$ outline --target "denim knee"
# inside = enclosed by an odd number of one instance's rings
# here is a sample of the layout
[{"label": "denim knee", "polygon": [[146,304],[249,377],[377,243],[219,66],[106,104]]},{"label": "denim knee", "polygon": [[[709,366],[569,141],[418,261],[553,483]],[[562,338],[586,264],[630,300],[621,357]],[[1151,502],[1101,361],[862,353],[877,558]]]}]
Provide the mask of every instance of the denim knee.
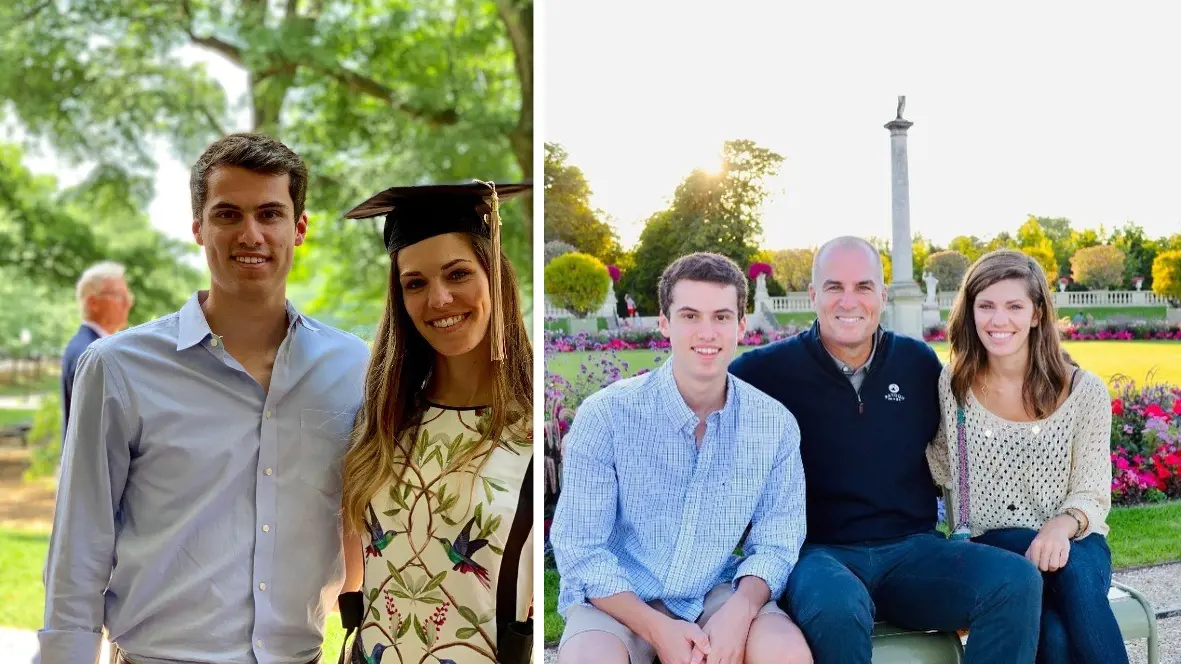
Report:
[{"label": "denim knee", "polygon": [[1013,553],[997,550],[998,554],[992,562],[996,570],[987,589],[981,589],[981,598],[993,597],[1000,605],[1012,606],[1016,603],[1036,610],[1041,608],[1043,588],[1043,579],[1041,573],[1033,563]]},{"label": "denim knee", "polygon": [[867,590],[860,584],[827,584],[824,579],[814,579],[810,582],[789,584],[783,603],[785,609],[806,634],[817,630],[828,633],[847,634],[851,632],[869,634],[872,630],[874,619],[874,606]]}]

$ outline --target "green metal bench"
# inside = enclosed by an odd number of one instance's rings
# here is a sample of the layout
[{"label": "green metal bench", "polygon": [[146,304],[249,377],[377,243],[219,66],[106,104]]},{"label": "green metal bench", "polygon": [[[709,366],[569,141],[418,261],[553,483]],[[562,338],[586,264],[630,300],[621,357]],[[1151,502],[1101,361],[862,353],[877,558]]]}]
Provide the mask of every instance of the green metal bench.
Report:
[{"label": "green metal bench", "polygon": [[[875,626],[872,637],[874,664],[957,664],[963,661],[963,648],[958,634],[946,632],[926,632],[901,629],[879,621]],[[1125,640],[1147,639],[1147,664],[1158,664],[1158,637],[1155,611],[1145,597],[1136,590],[1118,583],[1114,583],[1108,595],[1113,611]]]}]

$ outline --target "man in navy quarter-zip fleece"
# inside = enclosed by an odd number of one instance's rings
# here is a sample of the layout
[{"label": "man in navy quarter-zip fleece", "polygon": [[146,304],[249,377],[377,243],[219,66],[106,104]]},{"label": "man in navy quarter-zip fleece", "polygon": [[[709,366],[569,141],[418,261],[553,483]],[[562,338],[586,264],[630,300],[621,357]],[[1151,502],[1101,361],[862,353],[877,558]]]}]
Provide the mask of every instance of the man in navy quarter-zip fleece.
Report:
[{"label": "man in navy quarter-zip fleece", "polygon": [[924,452],[938,430],[940,414],[937,383],[942,365],[926,343],[881,329],[878,322],[887,297],[878,252],[861,238],[840,237],[825,244],[815,254],[809,293],[818,318],[811,329],[793,337],[743,354],[732,363],[729,371],[784,404],[798,421],[801,433],[801,454],[806,477],[807,538],[783,598],[784,607],[804,633],[816,663],[870,664],[873,620],[882,619],[907,629],[970,630],[964,662],[1033,663],[1038,637],[1042,586],[1038,570],[1021,556],[964,541],[949,541],[936,531],[936,493]]}]

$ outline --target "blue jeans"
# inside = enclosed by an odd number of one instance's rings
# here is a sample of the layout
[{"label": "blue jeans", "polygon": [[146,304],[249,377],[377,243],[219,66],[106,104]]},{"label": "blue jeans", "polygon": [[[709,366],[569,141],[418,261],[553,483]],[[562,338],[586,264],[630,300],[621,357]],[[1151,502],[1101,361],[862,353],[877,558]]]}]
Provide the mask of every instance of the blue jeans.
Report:
[{"label": "blue jeans", "polygon": [[[1128,660],[1125,644],[1107,597],[1112,575],[1111,554],[1105,537],[1093,534],[1071,543],[1067,565],[1056,572],[1043,573],[1044,592],[1041,613],[1041,631],[1037,659],[1038,664],[1054,664],[1074,662],[1081,664],[1126,664]],[[992,530],[973,540],[1023,555],[1037,534],[1035,530],[1020,528]]]},{"label": "blue jeans", "polygon": [[816,664],[870,664],[872,651],[871,632],[876,617],[907,629],[951,631],[971,628],[965,655],[965,664],[1031,664],[1034,660],[1037,645],[1043,580],[1035,567],[1019,555],[965,541],[951,541],[934,531],[875,545],[805,545],[789,580],[783,600],[785,609],[801,629],[811,649]]}]

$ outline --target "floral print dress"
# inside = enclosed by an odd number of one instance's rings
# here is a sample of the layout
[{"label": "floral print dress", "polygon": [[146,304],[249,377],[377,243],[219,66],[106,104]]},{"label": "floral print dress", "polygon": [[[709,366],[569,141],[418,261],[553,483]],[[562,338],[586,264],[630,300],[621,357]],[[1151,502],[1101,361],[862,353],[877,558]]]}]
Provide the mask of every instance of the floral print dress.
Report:
[{"label": "floral print dress", "polygon": [[[379,491],[370,502],[365,543],[365,613],[360,636],[368,660],[373,664],[439,663],[484,664],[496,661],[496,588],[505,546],[517,508],[522,482],[532,454],[532,434],[527,416],[520,426],[508,427],[494,447],[485,442],[486,451],[464,464],[461,459],[477,445],[490,420],[490,408],[454,408],[428,404],[416,436],[403,479]],[[523,620],[529,614],[532,584],[531,535],[522,553],[518,575],[517,620]]]}]

